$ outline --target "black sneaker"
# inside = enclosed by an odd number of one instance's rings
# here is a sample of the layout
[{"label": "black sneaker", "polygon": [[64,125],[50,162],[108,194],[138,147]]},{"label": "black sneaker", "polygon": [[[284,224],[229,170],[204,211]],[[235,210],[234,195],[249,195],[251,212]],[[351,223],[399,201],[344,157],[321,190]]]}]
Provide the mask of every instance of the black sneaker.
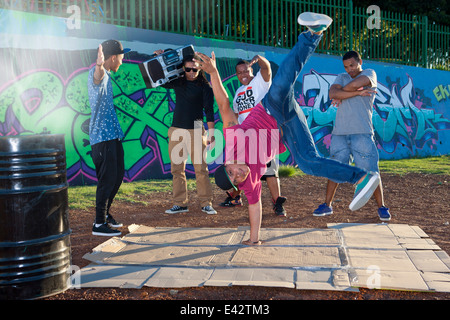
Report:
[{"label": "black sneaker", "polygon": [[123,226],[123,224],[119,222],[118,222],[113,218],[111,214],[107,214],[106,221],[109,226],[114,228],[118,228]]},{"label": "black sneaker", "polygon": [[92,232],[93,235],[102,236],[120,236],[121,234],[121,232],[110,228],[106,222],[98,227],[95,226],[95,224],[93,225]]},{"label": "black sneaker", "polygon": [[225,200],[225,201],[219,204],[222,207],[227,207],[242,206],[242,202],[240,194],[233,198],[229,192],[226,192],[228,196]]},{"label": "black sneaker", "polygon": [[187,212],[189,211],[187,205],[186,207],[182,207],[177,205],[175,205],[170,209],[166,210],[165,213],[170,214],[174,214],[178,213]]},{"label": "black sneaker", "polygon": [[286,212],[284,208],[283,207],[283,203],[288,199],[284,197],[278,197],[276,201],[273,206],[274,212],[277,216],[286,216]]}]

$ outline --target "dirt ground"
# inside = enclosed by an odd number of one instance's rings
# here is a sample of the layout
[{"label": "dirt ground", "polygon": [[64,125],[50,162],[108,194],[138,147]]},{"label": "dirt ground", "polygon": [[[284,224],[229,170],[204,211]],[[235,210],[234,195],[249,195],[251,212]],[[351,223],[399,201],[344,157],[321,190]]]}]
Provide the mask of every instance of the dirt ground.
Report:
[{"label": "dirt ground", "polygon": [[[440,293],[361,289],[357,292],[312,291],[283,288],[234,286],[230,287],[163,288],[144,287],[140,289],[97,288],[67,290],[63,293],[47,298],[49,300],[242,300],[450,300],[450,293]],[[450,204],[449,200],[450,176],[417,174],[409,174],[405,176],[382,174],[382,178],[386,206],[390,208],[392,219],[390,223],[407,224],[420,227],[443,250],[450,254]],[[281,178],[282,195],[288,198],[285,207],[288,217],[278,217],[274,215],[267,185],[263,181],[263,211],[262,228],[326,228],[328,223],[380,223],[374,198],[362,209],[352,213],[348,208],[353,194],[352,186],[348,184],[339,185],[333,206],[334,214],[326,217],[313,217],[312,212],[324,199],[326,179],[309,176]],[[128,231],[127,226],[131,224],[140,224],[153,227],[219,227],[234,228],[248,225],[248,217],[246,199],[243,207],[227,208],[220,208],[218,204],[225,198],[225,193],[214,185],[214,207],[218,211],[218,215],[208,215],[202,212],[194,191],[189,192],[190,199],[189,212],[176,215],[162,214],[173,205],[171,192],[150,194],[152,205],[148,206],[134,204],[127,202],[114,202],[111,212],[116,219],[125,225],[120,229],[124,236]],[[109,238],[91,235],[92,224],[94,217],[94,207],[89,210],[70,210],[72,264],[82,268],[90,263],[81,257]]]}]

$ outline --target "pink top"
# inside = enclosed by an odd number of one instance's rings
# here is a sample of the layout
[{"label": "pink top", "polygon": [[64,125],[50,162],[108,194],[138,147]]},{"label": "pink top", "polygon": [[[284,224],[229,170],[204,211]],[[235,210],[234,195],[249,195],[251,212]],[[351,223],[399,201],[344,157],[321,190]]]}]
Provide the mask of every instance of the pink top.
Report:
[{"label": "pink top", "polygon": [[260,103],[252,109],[249,115],[242,124],[226,128],[224,132],[226,144],[225,149],[225,164],[232,163],[244,163],[248,165],[250,169],[250,173],[245,181],[238,185],[239,189],[244,191],[249,204],[254,204],[259,201],[261,194],[261,177],[265,174],[266,168],[266,164],[272,160],[276,155],[285,152],[286,148],[282,142],[276,120],[268,114]]}]

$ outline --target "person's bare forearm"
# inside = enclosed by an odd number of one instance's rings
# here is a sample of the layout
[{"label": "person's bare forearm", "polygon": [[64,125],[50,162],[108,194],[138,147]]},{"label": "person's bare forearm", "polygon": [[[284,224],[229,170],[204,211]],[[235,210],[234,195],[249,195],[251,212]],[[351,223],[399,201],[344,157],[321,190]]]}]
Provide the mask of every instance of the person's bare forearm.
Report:
[{"label": "person's bare forearm", "polygon": [[248,210],[249,210],[250,232],[250,241],[254,243],[259,241],[259,234],[260,230],[262,213],[261,200],[260,200],[255,204],[249,204]]},{"label": "person's bare forearm", "polygon": [[230,107],[229,97],[222,83],[221,78],[218,71],[216,70],[211,73],[210,74],[211,79],[211,83],[213,90],[214,96],[218,105],[220,111],[224,109],[229,109]]},{"label": "person's bare forearm", "polygon": [[[329,93],[329,97],[330,99],[339,100],[343,100],[357,96],[368,96],[372,95],[376,93],[376,91],[371,89],[363,89],[360,87],[354,91],[348,91],[344,90],[342,86],[335,84],[330,87]],[[346,90],[350,90],[349,88]]]},{"label": "person's bare forearm", "polygon": [[98,52],[97,60],[96,61],[96,65],[94,73],[94,82],[96,85],[100,84],[105,74],[105,70],[103,64],[104,66],[105,61],[103,52],[102,45],[99,45]]},{"label": "person's bare forearm", "polygon": [[329,94],[330,99],[342,100],[354,97],[359,95],[360,93],[357,91],[344,91],[343,88],[333,87],[333,85],[330,89]]},{"label": "person's bare forearm", "polygon": [[237,119],[233,111],[230,107],[230,103],[228,95],[224,87],[216,65],[216,61],[214,52],[211,53],[211,58],[201,53],[197,52],[198,57],[199,56],[200,60],[195,59],[193,60],[199,64],[199,68],[203,70],[210,75],[211,84],[213,91],[214,96],[218,106],[220,114],[222,118],[224,129],[238,124]]},{"label": "person's bare forearm", "polygon": [[98,85],[99,84],[100,84],[105,74],[105,70],[103,66],[104,65],[96,65],[96,67],[94,73],[94,83]]},{"label": "person's bare forearm", "polygon": [[265,58],[259,55],[256,55],[252,60],[250,63],[250,67],[251,66],[255,63],[259,63],[258,64],[260,68],[260,71],[263,78],[266,82],[270,81],[272,75],[271,70],[270,62]]},{"label": "person's bare forearm", "polygon": [[353,80],[341,89],[347,92],[352,92],[360,90],[360,88],[371,86],[371,84],[370,79],[366,76],[361,75]]}]

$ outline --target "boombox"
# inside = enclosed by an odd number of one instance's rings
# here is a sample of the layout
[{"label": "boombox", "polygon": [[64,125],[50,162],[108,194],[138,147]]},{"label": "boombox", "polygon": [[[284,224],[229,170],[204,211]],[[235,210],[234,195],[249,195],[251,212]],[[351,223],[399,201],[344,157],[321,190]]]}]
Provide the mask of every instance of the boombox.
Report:
[{"label": "boombox", "polygon": [[139,64],[139,67],[147,88],[155,88],[180,77],[184,74],[183,65],[183,59],[188,56],[194,55],[194,49],[192,45],[181,47],[177,49],[168,49],[163,53],[159,55],[153,55],[152,58]]}]

